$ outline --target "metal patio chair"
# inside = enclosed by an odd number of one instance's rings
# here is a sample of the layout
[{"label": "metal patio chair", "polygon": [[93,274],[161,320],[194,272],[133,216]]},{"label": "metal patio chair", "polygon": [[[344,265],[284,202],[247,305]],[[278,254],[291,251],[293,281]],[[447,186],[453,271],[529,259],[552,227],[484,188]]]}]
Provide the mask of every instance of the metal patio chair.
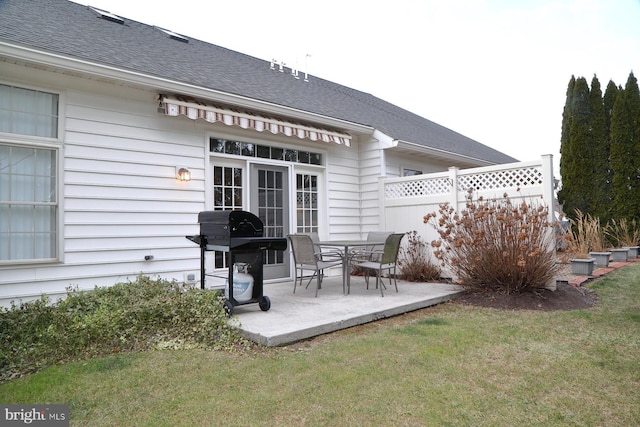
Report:
[{"label": "metal patio chair", "polygon": [[[386,239],[382,253],[376,252],[372,252],[369,259],[354,260],[352,265],[367,270],[372,270],[376,272],[376,287],[380,287],[381,296],[384,297],[383,288],[385,287],[382,278],[382,271],[388,271],[389,275],[393,275],[393,280],[396,291],[398,293],[396,268],[398,255],[402,238],[406,235],[403,233],[395,233],[389,235]],[[369,275],[365,272],[365,279],[368,289]],[[391,285],[391,276],[389,279]]]},{"label": "metal patio chair", "polygon": [[[361,248],[357,248],[350,252],[350,259],[362,261],[365,260],[372,260],[372,258],[380,258],[384,248],[384,243],[380,244],[374,244],[365,246]],[[386,238],[394,232],[391,231],[369,231],[367,237],[367,242],[385,242]]]},{"label": "metal patio chair", "polygon": [[[320,289],[323,276],[323,270],[332,267],[342,265],[343,258],[324,261],[312,239],[308,234],[293,234],[288,236],[291,243],[291,248],[293,255],[295,266],[294,289],[294,294],[298,283],[298,278],[300,279],[300,285],[302,286],[303,279],[310,276],[304,276],[304,270],[313,271],[313,275],[310,277],[307,288],[315,276],[317,282],[315,296],[317,297],[318,293],[318,289]],[[300,276],[298,277],[298,271],[300,271]]]},{"label": "metal patio chair", "polygon": [[339,249],[329,248],[322,248],[318,245],[320,241],[319,236],[317,232],[311,232],[309,233],[298,233],[301,234],[308,234],[311,238],[315,246],[316,244],[315,250],[320,256],[320,261],[328,261],[341,260],[344,258],[344,254]]}]

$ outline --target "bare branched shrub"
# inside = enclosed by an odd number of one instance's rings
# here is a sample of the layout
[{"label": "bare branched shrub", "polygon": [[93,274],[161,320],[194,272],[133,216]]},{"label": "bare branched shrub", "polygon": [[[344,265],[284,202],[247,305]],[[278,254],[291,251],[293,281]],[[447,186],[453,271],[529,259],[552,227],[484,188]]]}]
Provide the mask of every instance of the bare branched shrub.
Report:
[{"label": "bare branched shrub", "polygon": [[553,238],[553,225],[548,220],[548,208],[524,202],[514,205],[506,194],[500,199],[494,199],[486,201],[481,198],[474,200],[472,191],[469,191],[465,210],[459,214],[447,203],[440,205],[439,212],[429,214],[424,217],[424,222],[432,225],[440,235],[440,239],[432,242],[435,256],[442,262],[442,266],[450,267],[462,285],[469,290],[489,290],[498,292],[513,293],[544,287],[554,278],[557,268]]},{"label": "bare branched shrub", "polygon": [[435,281],[440,279],[441,269],[437,262],[433,260],[429,248],[427,244],[416,231],[406,232],[407,238],[403,242],[398,255],[398,264],[402,272],[403,279],[412,282],[420,282]]}]

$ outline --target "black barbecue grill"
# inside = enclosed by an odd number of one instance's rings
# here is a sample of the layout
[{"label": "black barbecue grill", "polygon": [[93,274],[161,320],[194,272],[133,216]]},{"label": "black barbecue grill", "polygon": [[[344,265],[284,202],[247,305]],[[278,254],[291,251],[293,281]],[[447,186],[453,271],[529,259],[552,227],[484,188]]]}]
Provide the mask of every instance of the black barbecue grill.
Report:
[{"label": "black barbecue grill", "polygon": [[[264,251],[269,250],[284,251],[287,247],[287,238],[269,237],[264,237],[264,227],[261,219],[249,212],[236,210],[226,210],[224,211],[209,211],[199,212],[198,221],[200,225],[200,235],[185,237],[200,246],[201,252],[201,288],[205,289],[205,280],[207,276],[216,276],[212,274],[207,274],[205,270],[205,251],[219,251],[228,253],[227,262],[228,267],[227,284],[227,298],[224,306],[230,316],[234,306],[252,303],[258,303],[261,310],[266,311],[270,309],[270,301],[268,297],[263,295],[263,279]],[[253,291],[250,300],[241,302],[234,298],[234,267],[240,264],[247,266],[247,273],[253,277]]]}]

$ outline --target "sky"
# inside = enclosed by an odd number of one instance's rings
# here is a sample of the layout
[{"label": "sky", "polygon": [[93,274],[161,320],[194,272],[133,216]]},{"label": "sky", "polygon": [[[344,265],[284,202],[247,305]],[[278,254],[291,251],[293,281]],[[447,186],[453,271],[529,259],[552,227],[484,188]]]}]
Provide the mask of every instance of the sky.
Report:
[{"label": "sky", "polygon": [[136,0],[75,0],[130,19],[156,26],[269,61],[275,59],[315,76],[371,94],[478,141],[522,161],[537,160],[544,154],[552,154],[558,176],[560,133],[567,86],[571,76],[584,77],[590,82],[596,74],[603,91],[610,80],[623,87],[630,73],[640,77],[640,0],[321,0],[244,0],[234,1],[204,0],[156,1]]}]

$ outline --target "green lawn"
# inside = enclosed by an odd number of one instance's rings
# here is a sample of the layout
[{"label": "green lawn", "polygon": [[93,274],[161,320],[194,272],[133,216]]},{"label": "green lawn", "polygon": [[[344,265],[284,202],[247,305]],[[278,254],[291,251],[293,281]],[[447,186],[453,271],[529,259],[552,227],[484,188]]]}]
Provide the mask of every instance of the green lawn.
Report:
[{"label": "green lawn", "polygon": [[63,403],[71,406],[71,425],[104,426],[198,426],[202,425],[375,426],[636,426],[640,422],[640,263],[616,271],[590,285],[598,294],[601,302],[593,309],[569,312],[500,311],[449,303],[408,315],[400,322],[378,322],[281,348],[267,348],[239,354],[203,350],[155,351],[121,355],[49,368],[31,376],[0,385],[0,403]]}]

